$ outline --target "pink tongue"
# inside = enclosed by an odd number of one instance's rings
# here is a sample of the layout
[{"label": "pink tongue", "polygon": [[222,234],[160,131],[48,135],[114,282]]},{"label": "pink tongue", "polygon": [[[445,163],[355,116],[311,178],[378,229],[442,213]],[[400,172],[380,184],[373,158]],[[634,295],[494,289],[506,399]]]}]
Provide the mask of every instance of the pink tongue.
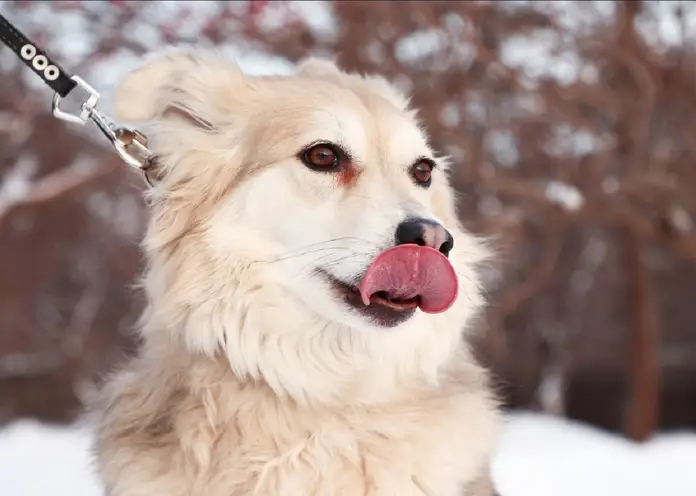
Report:
[{"label": "pink tongue", "polygon": [[369,306],[371,296],[379,292],[386,292],[390,299],[407,300],[419,296],[421,311],[428,313],[440,313],[448,309],[456,300],[458,292],[458,281],[454,270],[448,259],[437,250],[412,244],[407,244],[394,247],[381,253],[371,265],[361,283],[360,291],[363,302]]}]

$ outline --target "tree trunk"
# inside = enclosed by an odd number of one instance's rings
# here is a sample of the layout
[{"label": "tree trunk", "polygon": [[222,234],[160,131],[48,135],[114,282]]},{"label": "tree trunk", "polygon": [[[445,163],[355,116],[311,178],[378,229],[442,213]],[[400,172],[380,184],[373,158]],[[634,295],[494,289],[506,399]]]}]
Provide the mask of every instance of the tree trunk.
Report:
[{"label": "tree trunk", "polygon": [[629,286],[628,290],[630,327],[630,356],[628,380],[629,386],[626,414],[625,433],[628,437],[636,441],[646,441],[657,430],[659,422],[660,404],[659,323],[650,273],[644,259],[644,249],[632,234],[628,233],[624,235],[624,262]]}]

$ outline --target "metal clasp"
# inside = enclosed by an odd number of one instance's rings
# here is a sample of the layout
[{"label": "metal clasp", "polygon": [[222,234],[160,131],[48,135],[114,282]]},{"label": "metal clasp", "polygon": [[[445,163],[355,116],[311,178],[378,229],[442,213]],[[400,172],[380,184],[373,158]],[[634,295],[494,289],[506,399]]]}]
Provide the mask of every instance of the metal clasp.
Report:
[{"label": "metal clasp", "polygon": [[60,110],[60,103],[63,99],[58,93],[54,93],[52,109],[53,115],[57,118],[69,122],[79,124],[84,124],[88,122],[91,113],[95,107],[100,97],[99,93],[81,78],[78,76],[72,76],[71,79],[80,87],[87,92],[89,96],[86,101],[82,104],[80,114],[74,114]]},{"label": "metal clasp", "polygon": [[149,173],[153,163],[153,154],[147,146],[147,139],[142,133],[136,130],[124,127],[116,127],[113,121],[104,114],[100,112],[97,106],[100,94],[86,82],[78,76],[72,76],[72,80],[90,95],[81,106],[80,113],[71,113],[61,110],[60,103],[63,99],[58,93],[54,94],[52,109],[53,115],[57,118],[68,122],[85,125],[90,119],[95,123],[112,144],[123,161],[129,166],[141,171],[149,185],[153,186]]}]

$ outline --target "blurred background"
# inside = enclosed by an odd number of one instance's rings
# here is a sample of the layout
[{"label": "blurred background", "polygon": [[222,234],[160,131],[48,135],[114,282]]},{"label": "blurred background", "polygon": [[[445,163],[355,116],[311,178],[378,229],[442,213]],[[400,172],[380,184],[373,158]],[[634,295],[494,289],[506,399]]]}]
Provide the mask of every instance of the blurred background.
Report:
[{"label": "blurred background", "polygon": [[[80,75],[107,96],[118,80],[145,53],[178,43],[217,47],[252,74],[291,73],[296,60],[312,55],[334,57],[346,69],[383,74],[412,95],[437,149],[452,155],[461,218],[470,231],[496,239],[500,261],[491,272],[490,305],[476,349],[481,359],[492,368],[509,411],[533,411],[586,423],[640,442],[659,432],[696,429],[696,42],[696,2],[643,1],[289,2],[276,1],[204,2],[49,1],[0,1],[0,11],[68,70]],[[86,393],[99,385],[102,375],[135,350],[134,324],[144,304],[136,286],[143,261],[138,247],[146,221],[142,177],[123,166],[96,127],[67,124],[51,117],[51,91],[4,46],[0,57],[0,427],[22,418],[66,426],[80,416]]]}]

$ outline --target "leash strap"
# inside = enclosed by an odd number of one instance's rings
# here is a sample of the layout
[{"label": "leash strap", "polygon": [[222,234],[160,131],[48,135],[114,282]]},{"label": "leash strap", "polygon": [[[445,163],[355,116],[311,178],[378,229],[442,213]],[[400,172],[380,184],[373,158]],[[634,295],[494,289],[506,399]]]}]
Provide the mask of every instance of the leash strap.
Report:
[{"label": "leash strap", "polygon": [[[118,126],[96,107],[101,95],[78,75],[69,75],[42,50],[15,27],[0,13],[0,40],[8,47],[54,91],[52,110],[53,115],[60,120],[78,124],[85,124],[90,121],[94,122],[115,148],[117,153],[126,164],[141,171],[149,185],[152,186],[151,173],[156,163],[155,157],[147,147],[147,139],[143,134],[136,130]],[[78,87],[88,94],[78,113],[72,113],[61,110],[60,102]]]},{"label": "leash strap", "polygon": [[56,93],[64,98],[76,87],[77,83],[57,64],[42,50],[38,46],[34,44],[22,33],[16,28],[0,13],[0,38],[20,59],[25,65],[31,69]]}]

